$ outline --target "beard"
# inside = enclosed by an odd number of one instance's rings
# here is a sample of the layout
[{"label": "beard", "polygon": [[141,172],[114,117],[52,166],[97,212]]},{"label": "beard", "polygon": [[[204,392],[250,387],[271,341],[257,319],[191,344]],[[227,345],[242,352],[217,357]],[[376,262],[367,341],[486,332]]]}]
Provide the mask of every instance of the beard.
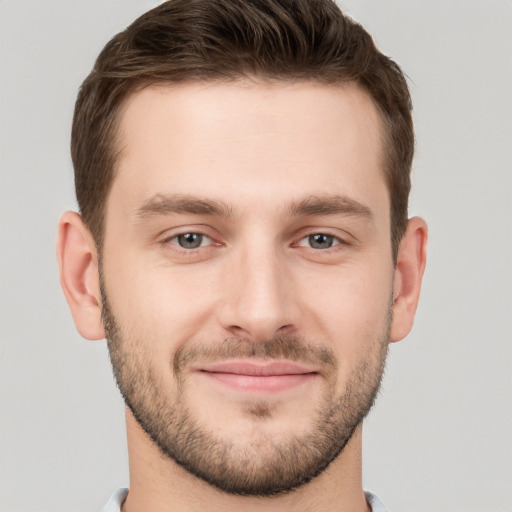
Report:
[{"label": "beard", "polygon": [[[102,315],[114,376],[126,404],[141,427],[164,455],[196,477],[229,494],[252,496],[271,496],[284,494],[307,483],[320,474],[339,456],[375,402],[383,375],[388,345],[391,314],[384,320],[381,336],[372,341],[370,349],[351,372],[342,390],[336,390],[338,375],[338,362],[332,349],[309,344],[297,336],[285,336],[262,342],[254,342],[245,339],[229,338],[220,343],[186,344],[177,350],[169,366],[177,383],[175,393],[168,392],[169,386],[157,373],[143,342],[125,335],[113,314],[101,281]],[[272,400],[248,401],[242,407],[242,413],[253,420],[254,426],[248,433],[240,432],[239,439],[229,439],[200,422],[189,406],[187,382],[187,370],[193,362],[220,361],[231,358],[269,360],[286,360],[314,364],[323,369],[325,385],[315,410],[306,412],[311,418],[308,428],[292,434],[274,435],[260,426],[271,419],[276,411]]]}]

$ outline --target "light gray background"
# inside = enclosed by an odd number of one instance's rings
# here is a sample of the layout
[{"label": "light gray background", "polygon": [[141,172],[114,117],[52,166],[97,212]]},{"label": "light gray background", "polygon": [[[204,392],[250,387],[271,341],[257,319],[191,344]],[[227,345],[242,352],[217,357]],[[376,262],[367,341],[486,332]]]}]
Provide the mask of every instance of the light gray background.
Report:
[{"label": "light gray background", "polygon": [[[512,462],[511,438],[512,196],[512,81],[511,58],[512,2],[508,0],[342,0],[347,12],[367,27],[383,51],[396,59],[409,75],[414,102],[418,143],[411,213],[424,215],[431,228],[429,260],[415,328],[407,340],[393,346],[382,394],[366,425],[364,486],[378,493],[391,512],[511,512]],[[1,512],[73,512],[99,511],[113,489],[128,483],[123,408],[112,378],[104,342],[85,342],[76,333],[59,287],[54,247],[57,221],[61,211],[75,208],[71,164],[68,150],[71,116],[77,89],[106,41],[138,15],[158,2],[147,0],[0,0],[0,124],[1,190],[0,503]]]}]

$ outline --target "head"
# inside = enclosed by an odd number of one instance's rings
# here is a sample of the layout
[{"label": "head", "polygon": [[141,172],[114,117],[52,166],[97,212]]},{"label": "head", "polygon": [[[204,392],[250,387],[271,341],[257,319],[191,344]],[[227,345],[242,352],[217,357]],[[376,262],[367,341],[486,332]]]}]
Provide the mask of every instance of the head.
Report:
[{"label": "head", "polygon": [[414,149],[414,139],[410,96],[405,79],[399,67],[390,59],[378,51],[370,35],[358,24],[343,14],[333,1],[283,0],[250,1],[242,0],[175,0],[166,2],[145,14],[109,42],[99,56],[92,71],[81,86],[75,108],[71,146],[75,175],[76,193],[82,217],[94,236],[97,246],[101,249],[104,233],[105,204],[116,172],[117,156],[122,149],[118,134],[120,114],[129,97],[137,91],[155,84],[176,84],[206,82],[231,82],[246,78],[272,82],[311,81],[331,85],[356,84],[371,97],[380,114],[383,127],[383,171],[390,198],[391,231],[390,238],[394,258],[406,228],[411,167]]},{"label": "head", "polygon": [[73,126],[72,147],[81,217],[67,213],[61,222],[59,254],[63,287],[80,333],[91,339],[107,337],[114,372],[129,411],[128,420],[148,453],[157,450],[159,464],[175,464],[223,491],[236,494],[273,495],[292,490],[325,473],[353,439],[378,392],[389,342],[403,338],[412,326],[425,260],[425,224],[419,219],[406,220],[413,138],[408,90],[398,66],[377,51],[369,35],[328,0],[314,2],[299,0],[172,0],[147,13],[108,43],[79,92]]}]

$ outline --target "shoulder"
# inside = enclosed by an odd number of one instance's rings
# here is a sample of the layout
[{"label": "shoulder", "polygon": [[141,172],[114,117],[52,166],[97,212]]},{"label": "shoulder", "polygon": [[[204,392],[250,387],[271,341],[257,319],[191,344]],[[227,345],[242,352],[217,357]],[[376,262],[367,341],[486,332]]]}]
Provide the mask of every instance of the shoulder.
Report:
[{"label": "shoulder", "polygon": [[128,488],[121,488],[114,492],[105,506],[101,512],[120,512],[122,504],[126,497],[128,493]]},{"label": "shoulder", "polygon": [[366,499],[371,508],[372,512],[387,512],[387,509],[385,508],[383,504],[377,496],[370,492],[366,491],[365,492]]}]

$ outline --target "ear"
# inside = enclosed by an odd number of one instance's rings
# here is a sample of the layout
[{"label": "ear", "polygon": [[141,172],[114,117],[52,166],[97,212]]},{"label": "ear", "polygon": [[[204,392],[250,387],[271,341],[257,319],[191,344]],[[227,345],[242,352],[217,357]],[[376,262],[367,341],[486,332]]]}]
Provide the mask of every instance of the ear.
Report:
[{"label": "ear", "polygon": [[60,278],[61,286],[70,309],[77,329],[84,338],[91,340],[98,340],[104,338],[105,334],[101,317],[101,297],[99,283],[98,258],[96,247],[92,236],[82,219],[76,212],[67,211],[60,219],[58,229],[57,255],[60,271]]},{"label": "ear", "polygon": [[426,263],[427,226],[424,220],[418,217],[409,219],[406,231],[399,248],[394,278],[393,294],[394,300],[392,310],[393,314],[390,337],[392,343],[404,338],[411,331],[418,303],[422,279]]}]

